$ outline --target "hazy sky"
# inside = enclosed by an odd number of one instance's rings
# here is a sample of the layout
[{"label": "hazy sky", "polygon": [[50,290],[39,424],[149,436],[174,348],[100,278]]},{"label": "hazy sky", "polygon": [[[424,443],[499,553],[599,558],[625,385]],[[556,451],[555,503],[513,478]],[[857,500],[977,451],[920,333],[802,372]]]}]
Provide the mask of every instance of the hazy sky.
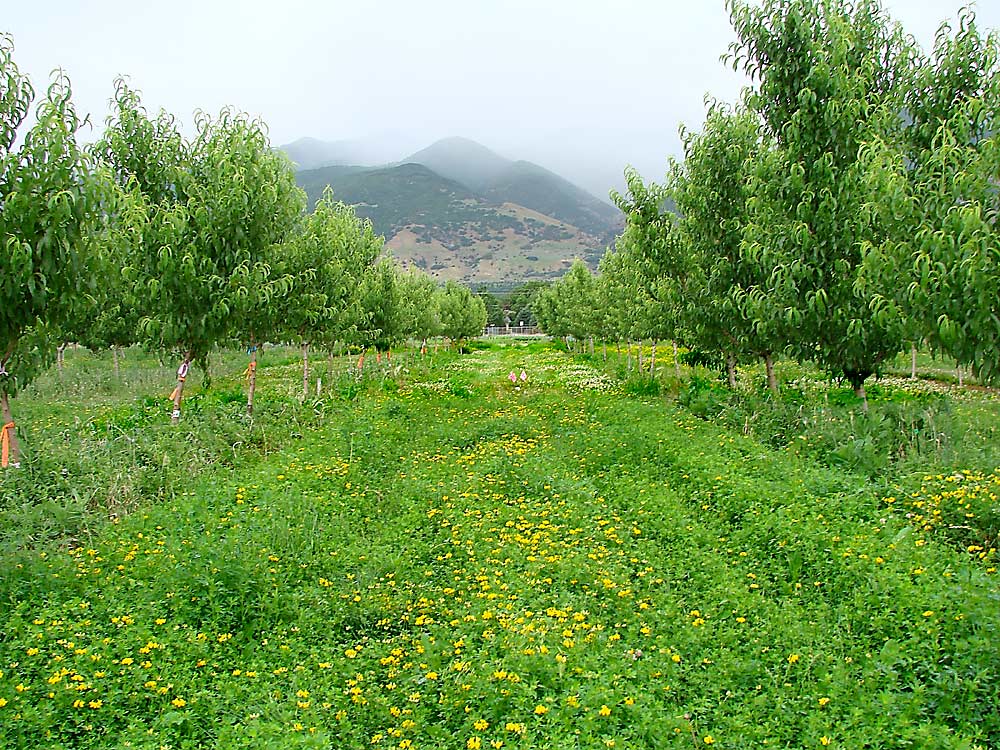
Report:
[{"label": "hazy sky", "polygon": [[[327,140],[373,138],[385,148],[386,160],[400,159],[439,138],[456,135],[472,138],[510,157],[536,161],[604,196],[611,184],[620,184],[624,165],[633,164],[647,178],[662,178],[668,155],[679,153],[678,123],[697,129],[703,120],[705,94],[735,102],[745,81],[718,60],[733,38],[723,0],[505,0],[401,0],[249,1],[182,0],[149,3],[138,0],[0,0],[0,31],[12,34],[17,65],[43,90],[52,69],[62,66],[71,78],[77,110],[91,114],[94,139],[103,124],[116,75],[127,75],[151,112],[163,107],[189,124],[196,109],[214,112],[226,104],[259,116],[269,125],[272,143],[279,145],[307,135]],[[956,17],[960,0],[892,0],[886,4],[892,16],[927,49],[941,20]],[[980,28],[1000,28],[1000,0],[977,3]]]}]

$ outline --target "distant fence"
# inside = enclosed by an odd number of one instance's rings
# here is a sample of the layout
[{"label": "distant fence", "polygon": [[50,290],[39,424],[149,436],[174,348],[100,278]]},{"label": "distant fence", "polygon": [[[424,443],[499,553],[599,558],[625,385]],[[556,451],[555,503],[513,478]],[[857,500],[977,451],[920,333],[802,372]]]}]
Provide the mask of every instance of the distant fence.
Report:
[{"label": "distant fence", "polygon": [[536,326],[487,326],[484,331],[484,335],[490,336],[499,335],[542,335],[541,329]]}]

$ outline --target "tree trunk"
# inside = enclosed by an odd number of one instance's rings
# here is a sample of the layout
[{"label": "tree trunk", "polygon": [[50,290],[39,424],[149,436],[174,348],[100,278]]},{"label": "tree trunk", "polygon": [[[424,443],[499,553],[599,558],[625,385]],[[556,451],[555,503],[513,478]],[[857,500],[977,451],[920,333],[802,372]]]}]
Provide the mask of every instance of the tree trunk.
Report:
[{"label": "tree trunk", "polygon": [[641,376],[644,370],[644,366],[643,351],[644,344],[642,340],[637,343],[638,355],[637,363],[638,365],[638,372]]},{"label": "tree trunk", "polygon": [[253,417],[253,412],[256,382],[257,348],[256,344],[251,346],[250,361],[246,373],[248,384],[247,413],[247,417]]},{"label": "tree trunk", "polygon": [[112,346],[111,349],[113,357],[113,368],[115,379],[120,379],[120,365],[118,347],[116,346]]},{"label": "tree trunk", "polygon": [[678,358],[678,349],[676,341],[672,341],[672,347],[674,364],[675,376],[679,382],[681,376],[679,359]]},{"label": "tree trunk", "polygon": [[726,363],[728,382],[730,390],[735,390],[737,385],[736,378],[736,358],[734,354],[730,352],[727,352],[726,357]]},{"label": "tree trunk", "polygon": [[869,409],[865,387],[863,382],[854,386],[854,391],[857,397],[861,399],[863,412],[867,414]]},{"label": "tree trunk", "polygon": [[422,341],[420,349],[421,358],[422,357],[426,356],[427,352],[427,340],[425,336]]},{"label": "tree trunk", "polygon": [[594,354],[594,339],[592,335],[589,340],[590,355],[593,356]]},{"label": "tree trunk", "polygon": [[616,362],[620,365],[622,355],[621,350],[620,339],[616,339],[615,345],[616,349]]},{"label": "tree trunk", "polygon": [[0,428],[0,462],[0,468],[18,468],[20,464],[20,449],[16,431],[16,427],[13,421],[9,404],[8,394],[4,391],[0,391],[0,412],[2,416],[3,424]]},{"label": "tree trunk", "polygon": [[917,347],[915,343],[911,345],[911,368],[910,379],[916,379],[917,357]]},{"label": "tree trunk", "polygon": [[604,362],[607,362],[607,349],[606,340],[602,340],[602,358]]},{"label": "tree trunk", "polygon": [[302,400],[305,401],[309,394],[309,360],[308,355],[309,343],[304,341],[302,345],[303,365],[303,381]]},{"label": "tree trunk", "polygon": [[62,373],[64,364],[64,353],[68,344],[64,343],[57,346],[57,368],[60,374]]},{"label": "tree trunk", "polygon": [[768,387],[772,394],[778,395],[779,389],[774,370],[773,355],[769,352],[763,357],[765,363]]},{"label": "tree trunk", "polygon": [[627,342],[627,366],[626,370],[630,373],[632,368],[632,343],[630,339]]},{"label": "tree trunk", "polygon": [[956,369],[957,373],[959,387],[964,387],[964,376],[963,371],[961,365],[958,365]]},{"label": "tree trunk", "polygon": [[173,407],[171,418],[172,424],[178,424],[181,414],[181,405],[183,394],[184,385],[189,370],[192,357],[192,352],[188,351],[184,356],[183,360],[177,371],[177,384],[171,396]]},{"label": "tree trunk", "polygon": [[655,379],[655,369],[656,341],[654,338],[651,343],[650,371],[650,377]]}]

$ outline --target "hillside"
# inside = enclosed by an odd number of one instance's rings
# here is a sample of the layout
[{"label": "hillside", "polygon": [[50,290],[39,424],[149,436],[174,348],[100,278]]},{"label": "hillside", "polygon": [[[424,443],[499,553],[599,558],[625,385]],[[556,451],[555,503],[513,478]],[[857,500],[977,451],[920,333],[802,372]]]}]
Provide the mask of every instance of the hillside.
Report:
[{"label": "hillside", "polygon": [[418,266],[437,278],[458,280],[466,283],[550,278],[561,275],[577,256],[595,268],[607,245],[608,236],[589,232],[571,223],[502,198],[498,191],[490,199],[420,164],[405,164],[375,169],[335,166],[297,172],[297,181],[306,191],[312,206],[329,184],[336,198],[355,206],[358,214],[370,219],[378,232],[384,235],[395,256],[405,263]]},{"label": "hillside", "polygon": [[484,191],[486,197],[499,202],[508,202],[530,207],[534,210],[560,220],[570,223],[595,236],[604,238],[609,245],[621,228],[621,213],[617,208],[601,201],[563,178],[535,164],[524,161],[516,161],[496,177]]}]

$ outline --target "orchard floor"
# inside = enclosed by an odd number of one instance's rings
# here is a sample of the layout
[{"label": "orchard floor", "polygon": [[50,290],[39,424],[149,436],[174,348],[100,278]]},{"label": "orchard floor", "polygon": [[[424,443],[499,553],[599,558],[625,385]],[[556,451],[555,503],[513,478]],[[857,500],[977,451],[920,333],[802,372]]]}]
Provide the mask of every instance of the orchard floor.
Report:
[{"label": "orchard floor", "polygon": [[[627,396],[613,379],[552,349],[514,345],[443,358],[439,369],[415,371],[333,399],[316,427],[288,436],[280,452],[194,477],[169,500],[147,504],[104,527],[90,540],[0,560],[0,748],[526,748],[857,747],[984,748],[1000,746],[1000,581],[982,562],[909,525],[863,479],[760,444],[689,415],[661,399]],[[302,383],[294,368],[261,366],[261,398]]]}]

